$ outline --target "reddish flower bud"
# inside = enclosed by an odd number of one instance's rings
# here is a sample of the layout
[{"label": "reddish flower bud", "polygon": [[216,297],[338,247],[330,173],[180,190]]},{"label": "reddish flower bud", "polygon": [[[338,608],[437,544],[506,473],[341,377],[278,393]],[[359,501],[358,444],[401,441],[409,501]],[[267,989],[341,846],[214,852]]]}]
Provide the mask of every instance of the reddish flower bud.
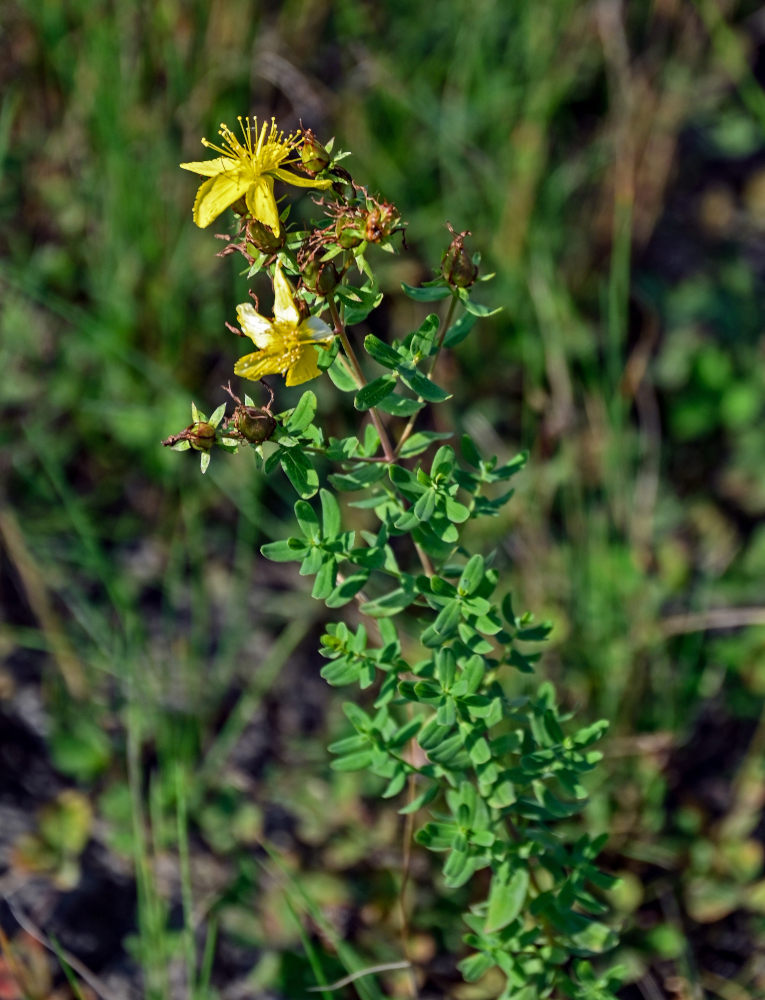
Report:
[{"label": "reddish flower bud", "polygon": [[464,247],[464,238],[470,234],[468,230],[461,233],[455,233],[451,226],[447,223],[453,238],[451,243],[442,256],[441,265],[441,273],[445,280],[453,287],[457,288],[461,287],[466,288],[473,285],[478,275],[478,268],[473,262]]},{"label": "reddish flower bud", "polygon": [[400,221],[400,217],[394,205],[386,202],[382,202],[374,206],[367,214],[366,231],[365,238],[370,242],[380,242],[390,236]]}]

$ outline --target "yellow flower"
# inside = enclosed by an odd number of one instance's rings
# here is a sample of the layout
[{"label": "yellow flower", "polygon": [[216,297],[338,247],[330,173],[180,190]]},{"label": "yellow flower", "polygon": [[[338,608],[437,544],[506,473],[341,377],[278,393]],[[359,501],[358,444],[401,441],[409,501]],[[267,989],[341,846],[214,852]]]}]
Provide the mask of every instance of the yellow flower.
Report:
[{"label": "yellow flower", "polygon": [[205,228],[226,209],[243,196],[251,216],[269,227],[278,236],[280,231],[279,215],[273,188],[275,178],[299,187],[326,188],[332,183],[328,180],[318,180],[297,175],[283,168],[298,160],[289,158],[295,149],[300,133],[294,133],[286,137],[277,129],[273,118],[269,128],[265,121],[259,129],[256,118],[244,120],[240,117],[239,121],[244,139],[243,145],[225,124],[221,124],[222,145],[218,146],[203,138],[201,143],[221,155],[212,160],[181,163],[181,167],[207,178],[198,189],[193,210],[193,219],[199,227]]},{"label": "yellow flower", "polygon": [[272,321],[261,316],[250,303],[237,306],[237,315],[242,331],[261,349],[239,359],[234,367],[235,374],[256,381],[268,374],[286,374],[286,386],[298,385],[320,375],[315,347],[329,345],[334,335],[332,329],[318,317],[312,316],[302,320],[296,304],[294,290],[278,263],[274,277],[274,317]]}]

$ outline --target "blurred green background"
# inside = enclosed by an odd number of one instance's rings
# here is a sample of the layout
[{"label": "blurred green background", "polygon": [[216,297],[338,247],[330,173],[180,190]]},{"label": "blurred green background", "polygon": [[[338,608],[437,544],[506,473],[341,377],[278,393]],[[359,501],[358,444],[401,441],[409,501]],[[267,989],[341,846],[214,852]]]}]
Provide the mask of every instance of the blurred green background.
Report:
[{"label": "blurred green background", "polygon": [[[355,777],[330,773],[325,746],[340,727],[339,701],[317,676],[321,614],[290,569],[261,561],[257,546],[285,534],[290,490],[257,474],[248,456],[217,456],[204,479],[193,459],[164,451],[158,441],[188,424],[189,401],[213,410],[239,350],[223,325],[247,293],[238,262],[190,221],[196,180],[176,166],[204,155],[198,139],[246,113],[336,136],[355,178],[400,207],[410,251],[380,266],[387,299],[375,332],[405,332],[416,319],[398,284],[429,279],[448,240],[444,222],[469,230],[495,280],[481,289],[485,302],[505,306],[448,361],[454,420],[496,454],[532,451],[515,499],[476,544],[499,549],[517,601],[556,625],[540,668],[579,716],[613,721],[587,822],[612,834],[605,863],[625,879],[612,901],[625,932],[620,956],[630,971],[623,997],[742,1000],[765,996],[765,520],[765,343],[762,306],[765,270],[765,18],[761,4],[729,0],[543,0],[439,0],[415,13],[409,3],[312,0],[3,1],[0,5],[0,295],[2,402],[0,469],[0,835],[5,949],[30,975],[23,996],[74,995],[60,970],[77,958],[118,996],[305,998],[319,962],[330,979],[356,963],[396,959],[397,821]],[[424,995],[476,1000],[497,995],[497,983],[460,986],[451,961],[461,930],[423,859],[416,868],[415,954],[430,970]],[[65,951],[50,968],[25,925]],[[392,977],[337,996],[396,995]]]}]

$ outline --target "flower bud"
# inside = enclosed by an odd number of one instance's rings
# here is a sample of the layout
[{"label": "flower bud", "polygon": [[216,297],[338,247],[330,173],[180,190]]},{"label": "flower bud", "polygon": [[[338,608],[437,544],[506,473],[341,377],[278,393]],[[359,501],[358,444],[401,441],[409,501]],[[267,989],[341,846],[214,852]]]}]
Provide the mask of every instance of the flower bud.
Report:
[{"label": "flower bud", "polygon": [[449,226],[450,231],[453,237],[452,242],[442,256],[441,265],[441,273],[444,278],[453,288],[466,288],[473,285],[478,275],[478,269],[464,248],[464,237],[471,234],[467,231],[457,233]]},{"label": "flower bud", "polygon": [[216,433],[216,429],[213,425],[206,421],[197,421],[188,428],[184,433],[192,448],[201,451],[209,451],[215,442]]},{"label": "flower bud", "polygon": [[247,241],[259,251],[270,256],[278,251],[284,246],[286,235],[283,229],[278,235],[268,226],[256,219],[252,218],[247,221]]},{"label": "flower bud", "polygon": [[366,240],[374,243],[380,242],[390,236],[400,221],[400,217],[394,205],[385,201],[374,206],[367,214],[366,229]]},{"label": "flower bud", "polygon": [[249,406],[238,406],[234,415],[234,426],[246,440],[254,444],[260,444],[269,439],[276,428],[276,421],[267,410]]},{"label": "flower bud", "polygon": [[336,235],[339,245],[344,249],[352,249],[360,245],[363,241],[364,237],[361,232],[358,222],[352,218],[342,216],[337,220],[336,227]]},{"label": "flower bud", "polygon": [[330,155],[326,148],[319,142],[312,130],[308,129],[303,132],[303,140],[301,148],[301,160],[304,167],[309,174],[316,175],[327,167],[331,161]]},{"label": "flower bud", "polygon": [[310,290],[323,297],[332,292],[339,282],[339,275],[332,261],[321,262],[311,258],[306,261],[302,268],[302,282]]}]

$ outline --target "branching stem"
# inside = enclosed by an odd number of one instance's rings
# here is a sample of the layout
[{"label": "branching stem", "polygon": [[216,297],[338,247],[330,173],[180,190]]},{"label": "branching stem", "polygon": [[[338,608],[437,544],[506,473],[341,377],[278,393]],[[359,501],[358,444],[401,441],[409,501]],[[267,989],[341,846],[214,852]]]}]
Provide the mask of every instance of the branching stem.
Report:
[{"label": "branching stem", "polygon": [[[457,294],[454,294],[451,299],[450,305],[440,330],[437,343],[436,350],[432,358],[427,377],[432,378],[443,344],[446,333],[451,325],[458,300]],[[411,435],[415,425],[419,411],[416,411],[409,419],[397,443],[396,447],[395,454],[399,455],[403,445]],[[420,403],[423,399],[420,397]]]},{"label": "branching stem", "polygon": [[[326,299],[334,326],[335,333],[339,338],[346,356],[351,366],[359,388],[363,388],[367,382],[354,350],[351,344],[331,293]],[[374,425],[378,433],[385,458],[390,463],[395,462],[395,453],[386,430],[375,407],[372,407],[369,412]]]}]

